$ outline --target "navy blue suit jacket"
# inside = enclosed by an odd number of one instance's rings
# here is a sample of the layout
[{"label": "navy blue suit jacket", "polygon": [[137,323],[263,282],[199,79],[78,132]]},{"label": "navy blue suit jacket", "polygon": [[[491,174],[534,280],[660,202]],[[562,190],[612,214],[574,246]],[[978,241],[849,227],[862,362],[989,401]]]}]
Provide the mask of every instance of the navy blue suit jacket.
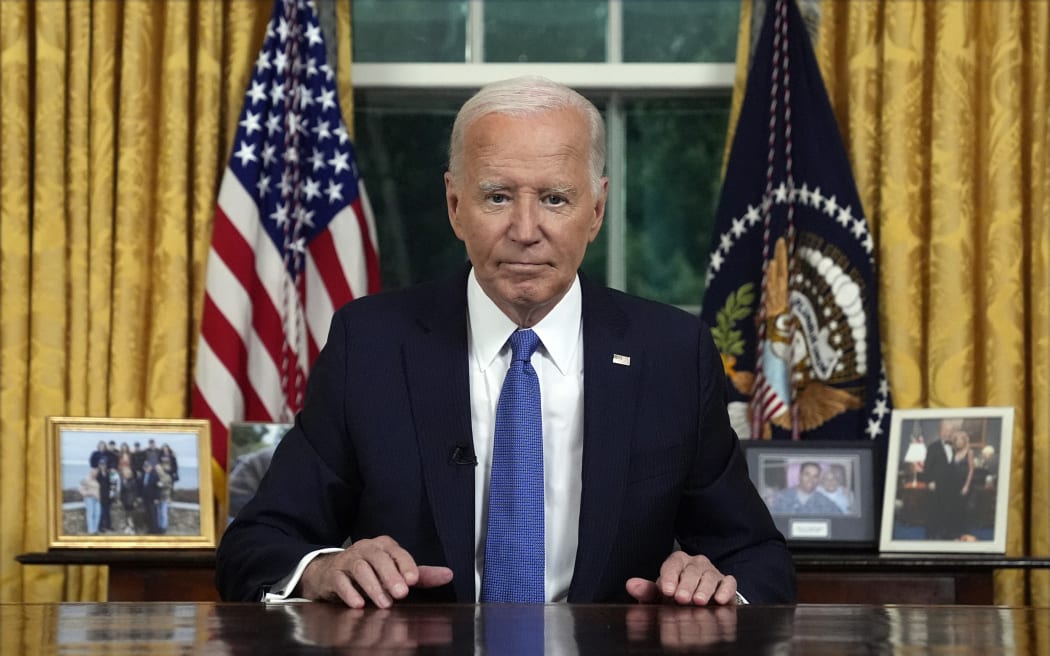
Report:
[{"label": "navy blue suit jacket", "polygon": [[[454,581],[436,590],[413,590],[410,599],[475,602],[474,468],[461,456],[472,448],[468,369],[466,275],[462,272],[443,281],[357,299],[335,313],[327,343],[310,374],[304,408],[279,446],[257,494],[225,532],[217,556],[217,585],[225,600],[259,600],[266,588],[287,576],[307,551],[389,534],[421,564],[450,566]],[[707,555],[723,573],[736,575],[740,591],[753,603],[794,601],[795,576],[791,555],[751,482],[725,407],[725,372],[706,326],[684,311],[590,284],[581,275],[584,342],[584,437],[578,551],[569,594],[569,602],[629,601],[624,582],[633,575],[654,579],[676,541],[687,553]],[[630,366],[614,363],[614,354],[630,356]]]}]

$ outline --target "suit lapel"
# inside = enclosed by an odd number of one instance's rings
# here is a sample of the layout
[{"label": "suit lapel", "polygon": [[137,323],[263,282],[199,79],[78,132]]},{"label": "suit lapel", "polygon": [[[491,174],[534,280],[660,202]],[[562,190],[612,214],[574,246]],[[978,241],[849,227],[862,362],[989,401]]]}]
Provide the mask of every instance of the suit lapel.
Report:
[{"label": "suit lapel", "polygon": [[640,344],[630,343],[627,338],[628,318],[614,302],[612,293],[588,283],[581,274],[583,297],[584,369],[584,436],[579,541],[569,601],[593,601],[612,548],[623,505],[632,434],[636,411],[637,387],[644,359]]},{"label": "suit lapel", "polygon": [[458,601],[473,601],[475,593],[474,536],[474,466],[454,463],[452,455],[458,446],[465,446],[473,453],[473,442],[470,412],[467,342],[466,293],[465,276],[459,275],[438,287],[419,314],[419,330],[406,339],[403,353],[406,374],[428,500],[448,564],[454,573],[453,583]]}]

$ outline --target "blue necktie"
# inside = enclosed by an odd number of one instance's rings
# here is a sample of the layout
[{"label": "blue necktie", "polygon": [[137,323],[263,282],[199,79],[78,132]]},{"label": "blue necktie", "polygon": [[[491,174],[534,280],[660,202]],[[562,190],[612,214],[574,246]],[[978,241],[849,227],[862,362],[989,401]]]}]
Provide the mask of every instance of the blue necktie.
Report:
[{"label": "blue necktie", "polygon": [[487,535],[481,598],[482,602],[544,602],[544,481],[541,406],[538,378],[530,360],[540,341],[532,329],[516,331],[511,337],[512,362],[504,381],[497,407],[489,494]]}]

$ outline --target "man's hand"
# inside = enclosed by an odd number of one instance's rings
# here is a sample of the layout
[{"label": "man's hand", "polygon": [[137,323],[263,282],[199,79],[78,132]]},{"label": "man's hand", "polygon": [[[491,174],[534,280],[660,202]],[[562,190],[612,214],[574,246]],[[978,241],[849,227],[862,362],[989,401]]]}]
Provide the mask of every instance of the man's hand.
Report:
[{"label": "man's hand", "polygon": [[626,583],[626,591],[640,603],[656,603],[671,602],[682,605],[728,605],[736,603],[737,582],[734,576],[722,574],[707,557],[701,555],[691,556],[681,551],[676,551],[667,558],[661,567],[659,578],[655,581],[639,578],[631,578]]},{"label": "man's hand", "polygon": [[429,588],[445,585],[453,579],[452,570],[446,567],[417,566],[411,555],[387,535],[372,539],[360,540],[341,552],[320,555],[307,566],[301,579],[302,597],[315,600],[340,601],[353,608],[363,608],[369,600],[380,608],[390,607],[394,601],[406,597],[411,587]]}]

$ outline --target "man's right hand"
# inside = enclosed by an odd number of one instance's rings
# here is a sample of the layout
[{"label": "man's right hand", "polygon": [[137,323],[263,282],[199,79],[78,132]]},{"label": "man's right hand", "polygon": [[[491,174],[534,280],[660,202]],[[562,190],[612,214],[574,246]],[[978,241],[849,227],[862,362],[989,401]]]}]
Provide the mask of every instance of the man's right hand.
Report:
[{"label": "man's right hand", "polygon": [[307,566],[300,581],[302,597],[313,600],[340,601],[353,608],[363,608],[369,600],[379,608],[388,608],[397,600],[407,596],[411,587],[429,588],[445,585],[453,579],[452,570],[446,567],[428,566],[417,566],[411,555],[387,535],[371,539],[365,539],[355,542],[343,551],[320,555]]}]

